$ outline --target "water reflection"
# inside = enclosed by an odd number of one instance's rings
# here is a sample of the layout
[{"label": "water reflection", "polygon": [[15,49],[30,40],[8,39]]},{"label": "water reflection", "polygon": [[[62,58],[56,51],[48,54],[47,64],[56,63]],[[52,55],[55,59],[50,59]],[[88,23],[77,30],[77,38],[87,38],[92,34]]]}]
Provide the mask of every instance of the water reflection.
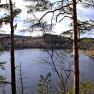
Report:
[{"label": "water reflection", "polygon": [[[19,66],[21,62],[22,64],[22,73],[24,78],[24,82],[25,90],[26,94],[31,94],[30,91],[32,90],[34,93],[36,90],[37,85],[40,75],[43,74],[48,74],[46,73],[52,72],[52,79],[55,85],[56,83],[57,85],[58,78],[56,72],[54,72],[54,70],[47,64],[43,64],[42,61],[45,57],[46,60],[49,60],[49,57],[47,53],[42,50],[38,49],[25,49],[23,50],[15,50],[15,58],[16,66]],[[80,54],[80,58],[79,56],[80,62],[80,75],[81,79],[79,80],[84,81],[94,81],[94,78],[92,77],[94,74],[94,59],[84,55],[81,52]],[[3,74],[1,75],[6,76],[7,80],[11,81],[10,80],[10,55],[9,51],[5,51],[4,53],[0,54],[0,60],[2,61],[6,61],[6,65],[5,66],[6,70],[5,71],[1,71],[0,74]],[[18,72],[19,67],[16,68],[17,83],[19,83],[19,70]],[[7,90],[9,91],[5,94],[10,94],[10,87],[6,87],[6,92]],[[17,90],[20,91],[20,84],[17,84]],[[57,51],[60,52],[60,50]],[[57,64],[59,62],[58,60]],[[17,93],[20,94],[20,93],[21,92]]]}]

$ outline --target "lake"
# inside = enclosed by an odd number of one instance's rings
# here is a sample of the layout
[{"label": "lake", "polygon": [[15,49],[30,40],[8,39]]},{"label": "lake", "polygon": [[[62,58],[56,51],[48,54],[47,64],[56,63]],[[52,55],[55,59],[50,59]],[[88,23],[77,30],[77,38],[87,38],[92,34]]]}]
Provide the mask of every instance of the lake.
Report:
[{"label": "lake", "polygon": [[[25,49],[23,50],[15,50],[15,56],[16,68],[17,84],[17,90],[18,94],[22,94],[20,92],[20,86],[19,82],[20,83],[19,75],[20,71],[19,73],[19,66],[21,62],[22,66],[22,72],[24,84],[25,89],[24,90],[25,94],[36,94],[33,92],[37,91],[36,88],[37,90],[37,85],[40,78],[41,73],[42,74],[45,75],[50,72],[51,72],[52,76],[51,79],[52,77],[53,84],[57,84],[58,80],[58,77],[56,73],[52,68],[46,61],[50,61],[50,58],[48,52],[52,52],[50,50],[46,51],[44,51],[41,49]],[[94,81],[94,78],[92,77],[94,74],[94,59],[87,56],[83,55],[83,52],[82,54],[80,50],[80,57],[79,55],[80,65],[80,80],[83,81]],[[4,61],[6,62],[5,66],[5,70],[4,71],[0,69],[0,75],[2,75],[6,77],[8,81],[9,80],[10,82],[10,53],[9,51],[5,51],[2,53],[1,51],[0,56],[0,61]],[[70,54],[69,54],[64,51],[60,50],[58,50],[54,51],[58,54],[60,53],[60,55],[62,54],[66,60],[70,59]],[[4,88],[5,92],[5,94],[11,94],[10,91],[10,85],[9,85]],[[55,54],[54,58],[56,65],[57,63],[57,66],[60,61]],[[4,94],[2,88],[1,89],[0,94]],[[61,53],[62,52],[64,53]]]}]

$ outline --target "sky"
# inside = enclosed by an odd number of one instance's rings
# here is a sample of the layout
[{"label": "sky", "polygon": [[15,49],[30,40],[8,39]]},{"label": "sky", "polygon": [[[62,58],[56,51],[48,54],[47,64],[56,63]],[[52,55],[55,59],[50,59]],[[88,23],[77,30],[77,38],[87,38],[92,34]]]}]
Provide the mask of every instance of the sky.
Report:
[{"label": "sky", "polygon": [[[14,3],[15,1],[15,3],[17,7],[22,9],[22,13],[17,17],[15,18],[14,23],[15,25],[17,22],[17,29],[15,30],[15,34],[24,35],[28,35],[32,34],[28,32],[29,33],[25,32],[19,32],[19,30],[28,28],[26,27],[24,22],[23,21],[27,18],[28,14],[27,16],[26,11],[25,5],[26,3],[22,1],[24,0],[12,0]],[[77,5],[77,9],[78,19],[84,20],[93,19],[94,19],[94,11],[93,13],[94,9],[90,8],[87,9],[81,6],[82,5]],[[67,30],[70,29],[68,25],[70,24],[70,21],[66,19],[65,20],[59,23],[56,23],[56,25],[53,29],[53,32],[54,30],[55,34],[59,34],[58,35],[62,33],[62,32]],[[2,25],[4,26],[0,29],[3,30],[8,31],[5,33],[9,33],[10,31],[10,26],[8,25]],[[92,33],[88,33],[83,36],[85,37],[94,37],[93,31]],[[47,18],[48,21],[48,17],[50,21],[51,14],[49,15],[46,16]],[[56,0],[51,0],[51,2],[54,2],[58,0]],[[7,0],[2,0],[2,4],[3,3]],[[34,34],[32,33],[33,36],[37,34],[35,32]],[[43,14],[42,12],[41,16]],[[1,12],[0,14],[2,14]]]}]

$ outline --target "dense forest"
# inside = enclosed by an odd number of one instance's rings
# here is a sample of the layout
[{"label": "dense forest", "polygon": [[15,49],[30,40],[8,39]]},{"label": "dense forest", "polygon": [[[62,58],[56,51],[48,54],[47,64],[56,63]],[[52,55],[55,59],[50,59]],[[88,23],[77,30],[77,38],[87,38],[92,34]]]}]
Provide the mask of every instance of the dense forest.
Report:
[{"label": "dense forest", "polygon": [[[93,68],[90,73],[89,70],[89,66],[94,66],[89,62],[94,60],[94,37],[92,37],[88,35],[87,37],[83,37],[83,33],[85,35],[89,33],[93,34],[94,24],[94,19],[93,17],[84,19],[78,16],[83,14],[82,13],[78,13],[78,7],[83,8],[88,11],[94,9],[94,1],[92,0],[23,0],[19,1],[7,0],[1,0],[0,5],[0,60],[0,72],[1,70],[0,79],[0,94],[94,94],[94,80],[91,76],[89,80],[87,80],[88,76],[87,76],[86,80],[82,80],[82,79],[83,75],[89,74],[93,76]],[[58,25],[56,33],[54,32],[56,24],[62,25],[62,32],[58,33],[61,29]],[[18,31],[18,28],[21,28],[22,23],[19,21],[23,21],[24,27]],[[31,71],[23,64],[29,64],[30,62],[30,65],[28,65],[32,71]],[[37,64],[34,69],[34,71],[32,67],[36,60]],[[85,69],[83,74],[81,75],[83,67],[87,67],[85,72]],[[24,8],[20,5],[23,1],[25,4]],[[39,61],[37,61],[37,56],[38,56],[42,59]],[[37,36],[32,36],[32,35],[35,31],[36,35]],[[7,70],[8,73],[5,75],[4,71]],[[29,33],[31,35],[24,35],[24,33],[27,34]],[[89,65],[85,66],[87,63],[88,61]],[[26,74],[28,74],[28,77],[25,77]],[[25,81],[23,81],[27,78],[30,78]],[[27,68],[28,72],[24,70]],[[18,3],[19,7],[16,7]],[[64,27],[68,29],[64,30]],[[20,32],[17,35],[16,32]],[[28,52],[28,55],[26,55],[26,52]],[[22,61],[19,61],[19,57]],[[86,71],[89,73],[86,74]],[[26,15],[26,19],[25,17],[24,15]],[[29,81],[29,83],[25,83]],[[68,26],[65,25],[68,24]],[[32,60],[35,59],[35,61]],[[32,77],[35,76],[35,78]],[[19,19],[18,21],[16,20]],[[20,53],[22,52],[23,54]],[[28,57],[29,59],[26,58]],[[85,60],[86,57],[86,62]],[[6,61],[3,60],[5,59]],[[29,66],[32,65],[31,67]]]}]

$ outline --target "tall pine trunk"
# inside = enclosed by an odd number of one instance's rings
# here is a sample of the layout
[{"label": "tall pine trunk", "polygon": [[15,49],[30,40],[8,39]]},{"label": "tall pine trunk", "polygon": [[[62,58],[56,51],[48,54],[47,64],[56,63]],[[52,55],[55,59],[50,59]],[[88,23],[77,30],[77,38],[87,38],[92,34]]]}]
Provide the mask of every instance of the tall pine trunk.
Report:
[{"label": "tall pine trunk", "polygon": [[77,18],[76,5],[76,0],[73,0],[73,57],[74,71],[74,76],[73,89],[73,94],[79,94],[79,59],[78,46],[78,31]]},{"label": "tall pine trunk", "polygon": [[14,32],[13,19],[13,5],[11,0],[9,0],[10,6],[10,14],[11,18],[10,22],[11,34],[11,47],[10,51],[11,59],[11,86],[12,94],[16,94],[16,82],[15,69],[15,62],[14,49]]}]

